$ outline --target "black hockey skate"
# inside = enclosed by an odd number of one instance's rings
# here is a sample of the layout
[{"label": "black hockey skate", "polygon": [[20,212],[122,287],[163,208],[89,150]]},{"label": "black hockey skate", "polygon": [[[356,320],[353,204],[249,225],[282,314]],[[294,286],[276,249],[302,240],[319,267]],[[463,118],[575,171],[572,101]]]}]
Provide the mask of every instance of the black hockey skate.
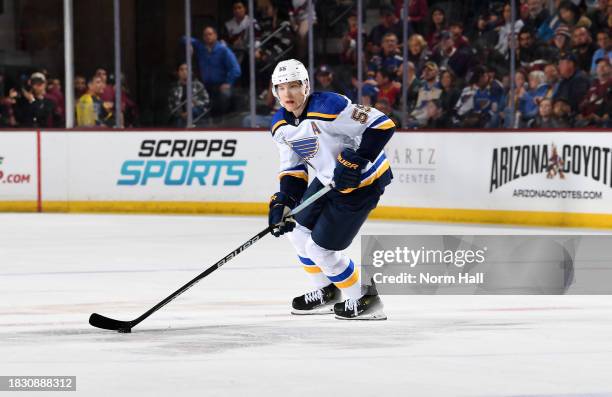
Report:
[{"label": "black hockey skate", "polygon": [[386,320],[387,317],[383,310],[383,305],[379,296],[376,294],[374,295],[365,295],[356,300],[348,299],[346,301],[335,304],[334,307],[335,316],[337,319],[348,320]]},{"label": "black hockey skate", "polygon": [[334,311],[336,319],[349,320],[386,320],[387,317],[383,310],[384,307],[380,298],[374,281],[371,278],[370,285],[365,286],[365,295],[356,300],[352,299],[347,299],[346,301],[338,303],[334,305]]},{"label": "black hockey skate", "polygon": [[297,315],[334,314],[334,304],[339,301],[341,292],[333,283],[318,290],[304,294],[293,299],[291,313]]}]

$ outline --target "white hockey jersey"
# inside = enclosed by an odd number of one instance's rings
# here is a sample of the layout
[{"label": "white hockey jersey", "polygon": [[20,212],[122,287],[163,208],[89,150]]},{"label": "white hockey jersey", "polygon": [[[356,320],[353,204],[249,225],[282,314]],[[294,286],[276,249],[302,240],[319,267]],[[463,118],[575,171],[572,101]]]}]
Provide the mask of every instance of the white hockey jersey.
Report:
[{"label": "white hockey jersey", "polygon": [[[362,139],[362,135],[368,128],[384,134],[393,131],[395,124],[385,115],[376,109],[354,104],[344,96],[330,92],[320,93],[315,92],[310,95],[307,107],[299,118],[282,108],[273,117],[271,131],[280,153],[280,169],[279,178],[289,175],[309,181],[304,158],[315,168],[316,176],[325,186],[332,181],[337,155],[346,148],[358,149]],[[362,172],[361,182],[358,188],[369,185],[390,170],[390,163],[382,150],[374,161],[368,163]],[[344,194],[355,189],[345,189]]]}]

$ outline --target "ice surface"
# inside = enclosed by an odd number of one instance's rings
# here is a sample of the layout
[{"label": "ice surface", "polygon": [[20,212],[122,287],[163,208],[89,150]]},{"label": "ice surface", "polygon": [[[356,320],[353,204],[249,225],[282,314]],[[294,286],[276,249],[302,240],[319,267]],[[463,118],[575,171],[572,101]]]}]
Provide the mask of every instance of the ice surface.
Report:
[{"label": "ice surface", "polygon": [[[290,316],[290,299],[310,288],[287,240],[266,237],[135,328],[129,335],[94,329],[86,322],[93,311],[121,320],[133,319],[266,226],[262,217],[147,216],[0,214],[0,375],[77,375],[77,396],[131,395],[144,396],[305,396],[322,395],[349,396],[612,396],[612,296],[385,296],[387,322],[341,322],[330,316]],[[366,234],[465,234],[584,233],[584,230],[494,227],[371,221],[361,230]],[[358,239],[348,252],[356,259],[360,257]]]}]

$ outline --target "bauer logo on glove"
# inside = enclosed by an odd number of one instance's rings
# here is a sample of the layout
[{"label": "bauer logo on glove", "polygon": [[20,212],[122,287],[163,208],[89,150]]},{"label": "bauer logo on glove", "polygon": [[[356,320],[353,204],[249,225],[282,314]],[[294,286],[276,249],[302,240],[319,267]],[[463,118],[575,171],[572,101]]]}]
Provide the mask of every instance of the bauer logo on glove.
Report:
[{"label": "bauer logo on glove", "polygon": [[352,149],[346,148],[337,157],[337,161],[334,173],[333,181],[336,189],[340,191],[347,189],[358,187],[361,181],[361,173],[367,164],[368,160],[360,156]]}]

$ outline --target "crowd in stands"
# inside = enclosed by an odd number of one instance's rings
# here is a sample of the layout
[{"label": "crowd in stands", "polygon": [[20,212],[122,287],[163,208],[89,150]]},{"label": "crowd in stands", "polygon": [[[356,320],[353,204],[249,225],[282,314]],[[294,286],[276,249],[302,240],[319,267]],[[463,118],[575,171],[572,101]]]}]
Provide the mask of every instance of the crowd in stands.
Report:
[{"label": "crowd in stands", "polygon": [[[407,39],[404,43],[403,0],[393,0],[382,5],[378,11],[378,21],[365,21],[370,28],[364,32],[362,58],[357,55],[358,30],[356,12],[350,5],[343,19],[344,30],[336,42],[337,50],[326,54],[316,47],[315,58],[324,60],[315,71],[314,90],[339,92],[356,103],[361,90],[361,104],[375,107],[389,115],[401,128],[416,129],[472,128],[611,128],[612,96],[612,0],[517,0],[516,21],[512,26],[510,1],[468,0],[464,3],[435,0],[409,0]],[[249,83],[249,27],[254,18],[257,101],[257,126],[266,127],[279,105],[273,97],[269,83],[274,65],[281,60],[295,57],[307,63],[308,4],[306,0],[259,0],[254,16],[250,15],[244,0],[233,0],[231,19],[216,26],[205,26],[198,35],[176,41],[179,46],[189,45],[193,58],[192,93],[194,126],[205,126],[231,112],[246,114]],[[0,127],[62,127],[65,119],[64,98],[60,80],[38,71],[23,79],[22,85],[0,94]],[[106,70],[98,69],[91,77],[77,75],[74,82],[77,126],[115,126],[114,84],[109,82]],[[181,128],[187,126],[187,65],[184,59],[177,59],[176,79],[169,89],[167,101],[168,125]],[[121,113],[124,127],[139,126],[138,107],[123,83]],[[359,61],[364,72],[360,91],[357,75]],[[515,74],[510,76],[512,54],[516,60]],[[242,120],[244,126],[250,126],[250,115]],[[315,32],[319,22],[314,14]],[[407,85],[403,87],[405,72]]]},{"label": "crowd in stands", "polygon": [[[0,97],[0,127],[7,128],[64,128],[66,114],[64,94],[60,78],[50,77],[45,69],[21,77],[20,82],[17,86],[9,89],[8,95]],[[74,79],[75,117],[75,126],[80,127],[115,127],[115,89],[113,84],[108,81],[108,75],[105,69],[99,67],[91,77],[87,78],[81,75],[76,75]],[[127,86],[123,80],[121,96],[122,104],[122,127],[133,127],[138,125],[138,107],[131,98]],[[0,83],[4,78],[0,74]]]},{"label": "crowd in stands", "polygon": [[[473,20],[450,19],[448,9],[416,0],[410,2],[410,29],[406,43],[402,43],[402,23],[397,7],[383,6],[380,10],[380,22],[365,36],[364,67],[367,71],[362,88],[363,102],[389,113],[404,128],[542,128],[611,127],[612,45],[610,38],[612,23],[612,0],[580,1],[556,0],[550,10],[548,0],[517,1],[516,22],[512,28],[510,2],[480,1]],[[354,42],[356,38],[355,20],[349,19],[343,43],[342,64],[357,65]],[[340,75],[336,86],[350,87],[342,92],[356,101],[355,79],[342,81]],[[406,93],[406,118],[401,113],[403,97],[402,76],[404,69],[408,74]],[[510,77],[510,58],[513,51],[516,58],[516,73]],[[408,49],[407,66],[403,59],[403,44]],[[515,84],[514,93],[510,93],[511,77]]]}]

